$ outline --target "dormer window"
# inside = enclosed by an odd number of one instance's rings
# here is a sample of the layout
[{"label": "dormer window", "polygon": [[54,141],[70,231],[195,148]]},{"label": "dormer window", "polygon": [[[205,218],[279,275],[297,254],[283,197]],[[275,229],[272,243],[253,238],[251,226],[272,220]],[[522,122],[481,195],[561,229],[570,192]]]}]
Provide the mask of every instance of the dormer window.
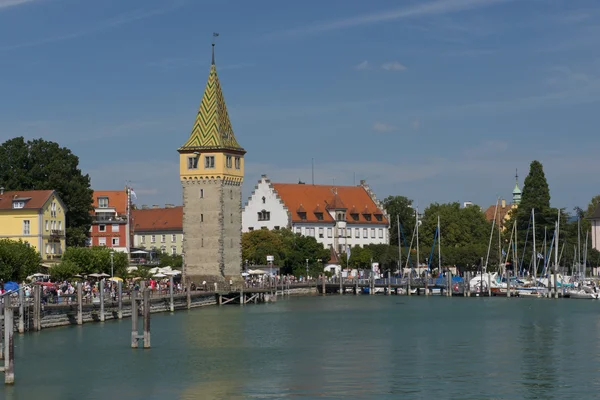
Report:
[{"label": "dormer window", "polygon": [[13,201],[13,209],[20,209],[24,208],[25,204],[25,202],[23,201]]},{"label": "dormer window", "polygon": [[382,221],[382,215],[380,214],[376,214],[375,217],[377,221]]},{"label": "dormer window", "polygon": [[336,220],[339,221],[345,221],[345,213],[338,212],[337,214],[336,212]]},{"label": "dormer window", "polygon": [[366,221],[371,221],[371,214],[363,214],[364,217]]},{"label": "dormer window", "polygon": [[298,214],[301,220],[306,221],[307,218],[306,213],[307,212],[298,212]]},{"label": "dormer window", "polygon": [[315,212],[315,217],[316,215],[317,220],[322,221],[323,219],[323,213],[321,212]]},{"label": "dormer window", "polygon": [[101,208],[108,208],[109,206],[109,201],[108,197],[99,197],[98,200],[98,207]]}]

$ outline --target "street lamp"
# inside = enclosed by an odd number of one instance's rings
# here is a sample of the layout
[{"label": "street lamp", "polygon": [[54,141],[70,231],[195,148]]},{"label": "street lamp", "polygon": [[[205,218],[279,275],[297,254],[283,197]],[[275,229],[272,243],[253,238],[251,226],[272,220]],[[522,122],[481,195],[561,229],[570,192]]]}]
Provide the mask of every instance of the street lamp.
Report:
[{"label": "street lamp", "polygon": [[308,271],[309,265],[308,267],[309,259],[306,259],[306,281],[308,281]]},{"label": "street lamp", "polygon": [[111,264],[111,277],[114,277],[114,251],[111,250],[110,252]]}]

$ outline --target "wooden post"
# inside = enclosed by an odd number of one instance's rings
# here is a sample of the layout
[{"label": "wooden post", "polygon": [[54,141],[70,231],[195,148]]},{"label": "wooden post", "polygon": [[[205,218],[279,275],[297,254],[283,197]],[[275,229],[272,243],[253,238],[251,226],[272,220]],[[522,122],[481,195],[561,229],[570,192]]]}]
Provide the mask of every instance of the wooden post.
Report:
[{"label": "wooden post", "polygon": [[118,297],[118,319],[122,319],[123,315],[122,296],[123,291],[122,290],[122,281],[118,281],[117,283]]},{"label": "wooden post", "polygon": [[452,275],[449,269],[447,272],[447,288],[446,295],[447,297],[451,297],[453,295],[452,280]]},{"label": "wooden post", "polygon": [[408,285],[407,286],[407,295],[410,296],[411,296],[411,292],[412,288],[411,289],[412,277],[412,267],[410,271],[409,269]]},{"label": "wooden post", "polygon": [[557,265],[555,264],[553,268],[554,281],[553,285],[554,291],[554,295],[555,299],[559,299],[559,295],[557,285]]},{"label": "wooden post", "polygon": [[4,369],[5,379],[5,384],[14,384],[14,340],[13,336],[14,332],[14,314],[9,295],[5,296],[4,303],[4,357],[5,365]]},{"label": "wooden post", "polygon": [[187,308],[188,310],[191,309],[191,284],[189,280],[188,280],[186,285],[187,297]]},{"label": "wooden post", "polygon": [[24,301],[25,303],[24,294],[24,289],[22,286],[19,290],[19,311],[18,330],[19,334],[23,334],[25,330],[24,327]]},{"label": "wooden post", "polygon": [[491,297],[492,296],[491,287],[491,276],[492,275],[488,274],[488,297]]},{"label": "wooden post", "polygon": [[244,285],[243,282],[240,291],[240,305],[244,306],[245,302]]},{"label": "wooden post", "polygon": [[41,286],[39,285],[35,285],[34,288],[34,302],[33,306],[34,312],[33,311],[34,325],[34,330],[36,331],[40,331],[41,329]]},{"label": "wooden post", "polygon": [[132,322],[131,343],[131,348],[138,348],[138,289],[133,289],[131,297],[131,318]]},{"label": "wooden post", "polygon": [[510,274],[508,270],[505,266],[506,277],[507,281],[507,298],[510,298],[511,296],[510,290],[511,286],[510,281]]},{"label": "wooden post", "polygon": [[101,279],[99,283],[100,303],[100,321],[103,322],[105,321],[104,304],[104,279]]},{"label": "wooden post", "polygon": [[322,276],[322,282],[321,280],[322,286],[322,295],[325,296],[326,294],[326,290],[325,275]]},{"label": "wooden post", "polygon": [[83,303],[82,282],[77,282],[77,312],[77,325],[82,325],[83,321],[82,311],[83,305]]},{"label": "wooden post", "polygon": [[357,295],[359,294],[359,282],[358,278],[359,277],[355,278],[355,285],[354,294]]},{"label": "wooden post", "polygon": [[340,278],[339,287],[339,294],[342,295],[343,293],[343,282],[342,271],[340,268],[339,280]]},{"label": "wooden post", "polygon": [[174,290],[173,292],[174,279],[172,275],[169,278],[169,285],[170,303],[170,312],[174,312]]},{"label": "wooden post", "polygon": [[151,348],[150,319],[150,314],[151,314],[149,297],[150,293],[150,288],[145,288],[143,294],[143,307],[144,321],[143,344],[143,348]]},{"label": "wooden post", "polygon": [[425,281],[424,279],[425,285],[424,283],[425,289],[425,296],[427,296],[429,295],[428,280],[428,271],[425,271]]},{"label": "wooden post", "polygon": [[466,297],[470,297],[471,294],[470,289],[470,284],[471,276],[470,272],[467,271],[465,274],[466,279],[465,280],[464,290],[464,294]]},{"label": "wooden post", "polygon": [[391,276],[390,278],[391,271],[388,271],[388,275],[387,288],[387,295],[391,295]]}]

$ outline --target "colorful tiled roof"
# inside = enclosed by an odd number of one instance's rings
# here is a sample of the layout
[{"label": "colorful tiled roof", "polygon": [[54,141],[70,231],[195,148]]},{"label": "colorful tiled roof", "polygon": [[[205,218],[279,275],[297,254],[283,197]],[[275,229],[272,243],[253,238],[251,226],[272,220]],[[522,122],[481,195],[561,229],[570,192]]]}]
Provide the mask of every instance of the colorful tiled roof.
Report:
[{"label": "colorful tiled roof", "polygon": [[[502,223],[505,219],[510,211],[515,207],[511,204],[505,204],[504,207],[500,204],[498,204],[498,208],[496,216],[496,224],[504,225]],[[494,221],[494,216],[496,212],[496,205],[494,204],[487,208],[484,214],[486,219],[491,222]]]},{"label": "colorful tiled roof", "polygon": [[27,209],[41,209],[55,191],[51,190],[33,190],[31,191],[6,191],[0,195],[0,210],[8,210],[13,209],[13,200],[24,200],[24,207],[18,210]]},{"label": "colorful tiled roof", "polygon": [[134,232],[152,232],[175,231],[183,231],[183,206],[176,206],[178,207],[166,208],[157,208],[136,210],[132,210],[132,223],[134,228]]},{"label": "colorful tiled roof", "polygon": [[179,148],[179,151],[222,150],[231,150],[245,152],[243,148],[239,145],[235,137],[229,117],[217,72],[214,62],[211,65],[208,79],[191,135],[184,145]]},{"label": "colorful tiled roof", "polygon": [[99,203],[98,198],[104,197],[108,197],[108,208],[115,208],[117,214],[121,215],[125,215],[127,212],[127,191],[123,190],[111,191],[93,191],[93,207],[94,209],[98,208]]},{"label": "colorful tiled roof", "polygon": [[[272,186],[286,206],[288,210],[295,210],[291,212],[292,222],[300,222],[304,223],[317,222],[321,223],[326,222],[334,222],[334,220],[328,212],[323,212],[323,219],[319,220],[315,214],[318,213],[317,207],[331,209],[329,203],[333,201],[335,190],[341,204],[336,204],[336,207],[346,205],[351,205],[350,211],[346,210],[346,220],[348,224],[388,224],[387,220],[383,215],[380,222],[375,217],[368,221],[363,214],[357,214],[357,221],[350,216],[352,209],[357,209],[362,210],[366,208],[373,214],[378,213],[382,214],[373,200],[362,186],[339,186],[299,184],[273,183]],[[315,210],[312,212],[307,212],[305,220],[301,219],[297,212],[301,205],[304,210]]]}]

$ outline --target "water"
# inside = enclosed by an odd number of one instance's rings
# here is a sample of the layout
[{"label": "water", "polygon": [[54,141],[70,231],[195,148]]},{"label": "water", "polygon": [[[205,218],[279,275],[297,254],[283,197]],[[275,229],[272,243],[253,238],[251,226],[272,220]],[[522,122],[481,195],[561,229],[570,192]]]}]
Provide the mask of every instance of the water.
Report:
[{"label": "water", "polygon": [[274,304],[210,307],[172,314],[152,315],[152,350],[130,349],[130,320],[61,328],[16,337],[16,386],[0,389],[0,399],[31,399],[286,399],[538,399],[595,398],[600,388],[598,377],[600,362],[600,301],[535,299],[354,296],[291,298]]}]

